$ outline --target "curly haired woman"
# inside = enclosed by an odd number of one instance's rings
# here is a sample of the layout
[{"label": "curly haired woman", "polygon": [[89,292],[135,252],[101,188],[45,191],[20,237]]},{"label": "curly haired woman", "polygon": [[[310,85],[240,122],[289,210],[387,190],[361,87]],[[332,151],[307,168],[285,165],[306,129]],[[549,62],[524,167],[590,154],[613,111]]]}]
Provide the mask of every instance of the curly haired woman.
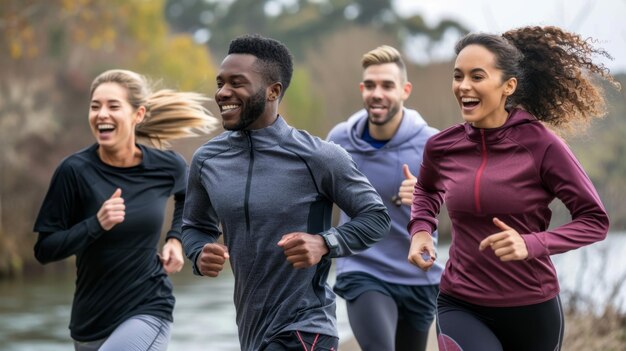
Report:
[{"label": "curly haired woman", "polygon": [[[470,33],[457,43],[452,89],[460,107],[464,124],[454,126],[432,137],[427,143],[422,166],[414,192],[411,220],[408,226],[412,239],[409,260],[425,271],[432,267],[435,257],[432,237],[441,205],[445,202],[452,222],[452,240],[449,257],[441,282],[437,308],[438,341],[440,350],[560,350],[564,327],[557,276],[549,255],[566,252],[604,239],[610,226],[608,216],[592,183],[566,144],[546,124],[559,129],[578,129],[605,113],[604,97],[594,78],[603,78],[619,89],[619,85],[604,67],[592,62],[591,57],[597,54],[611,58],[606,52],[595,48],[579,36],[556,27],[525,27],[509,31],[501,35]],[[572,221],[549,230],[551,215],[549,205],[556,197],[563,202],[571,214]]]}]

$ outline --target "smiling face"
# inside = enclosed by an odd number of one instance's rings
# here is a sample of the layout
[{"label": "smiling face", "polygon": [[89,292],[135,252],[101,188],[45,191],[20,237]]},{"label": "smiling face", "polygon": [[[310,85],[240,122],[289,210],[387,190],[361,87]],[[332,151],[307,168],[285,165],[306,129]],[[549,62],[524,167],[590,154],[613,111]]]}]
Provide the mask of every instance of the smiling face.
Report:
[{"label": "smiling face", "polygon": [[403,102],[407,99],[411,91],[411,84],[407,82],[403,82],[401,71],[397,64],[393,63],[385,63],[383,64],[371,65],[366,68],[363,73],[363,80],[360,84],[360,89],[364,103],[364,106],[368,113],[368,118],[369,122],[375,125],[385,125],[391,121],[395,121],[399,123],[402,113]]},{"label": "smiling face", "polygon": [[225,58],[221,65],[216,79],[217,89],[215,96],[215,100],[218,104],[223,121],[223,127],[228,130],[260,129],[273,123],[276,117],[276,106],[267,103],[268,100],[277,101],[280,91],[276,92],[275,88],[278,83],[267,86],[255,63],[257,59],[255,56],[246,54],[231,54]]},{"label": "smiling face", "polygon": [[146,109],[142,105],[139,109],[134,109],[127,100],[127,90],[119,84],[107,82],[100,85],[94,90],[90,103],[89,116],[89,122],[91,130],[98,143],[102,148],[110,150],[116,150],[124,148],[133,148],[135,143],[135,126],[142,121]]},{"label": "smiling face", "polygon": [[506,121],[508,113],[505,109],[506,98],[514,92],[517,84],[516,78],[511,78],[502,82],[502,71],[496,67],[496,58],[494,54],[481,45],[472,44],[467,46],[460,51],[455,62],[452,90],[460,106],[463,119],[478,128],[495,128],[503,125]]}]

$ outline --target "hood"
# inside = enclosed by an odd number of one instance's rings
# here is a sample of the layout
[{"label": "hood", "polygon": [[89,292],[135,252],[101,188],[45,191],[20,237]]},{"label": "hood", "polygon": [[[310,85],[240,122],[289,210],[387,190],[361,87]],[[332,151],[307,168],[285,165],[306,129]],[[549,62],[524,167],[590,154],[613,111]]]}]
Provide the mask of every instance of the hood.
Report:
[{"label": "hood", "polygon": [[509,113],[508,117],[504,125],[497,128],[485,129],[477,128],[466,122],[464,126],[469,139],[476,142],[481,142],[482,138],[481,133],[484,133],[486,143],[494,143],[498,142],[506,136],[511,128],[522,124],[538,122],[536,118],[528,112],[524,110],[516,108],[513,108]]},{"label": "hood", "polygon": [[[423,128],[427,126],[426,122],[417,111],[411,109],[403,108],[403,115],[402,120],[397,132],[387,144],[382,149],[387,149],[405,146],[409,140],[416,138]],[[366,109],[362,109],[354,114],[345,122],[349,146],[343,143],[347,151],[373,151],[377,150],[361,138],[368,121]]]}]

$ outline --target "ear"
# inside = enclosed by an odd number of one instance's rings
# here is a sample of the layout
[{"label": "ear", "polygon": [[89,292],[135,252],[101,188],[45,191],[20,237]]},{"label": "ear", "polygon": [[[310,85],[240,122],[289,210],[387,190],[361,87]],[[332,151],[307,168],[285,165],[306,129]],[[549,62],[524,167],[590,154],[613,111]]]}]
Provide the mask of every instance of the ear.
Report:
[{"label": "ear", "polygon": [[140,124],[144,119],[146,111],[146,110],[145,106],[141,106],[136,110],[135,115],[135,122],[136,124]]},{"label": "ear", "polygon": [[504,83],[504,93],[507,97],[511,95],[516,91],[517,85],[517,79],[514,77],[510,78]]},{"label": "ear", "polygon": [[281,82],[277,82],[272,84],[267,88],[268,92],[267,99],[269,101],[273,101],[280,100],[282,91],[283,89]]},{"label": "ear", "polygon": [[402,95],[402,99],[405,100],[409,97],[412,91],[412,83],[411,83],[407,81],[407,82],[404,83]]},{"label": "ear", "polygon": [[365,88],[364,84],[365,83],[361,82],[359,84],[359,89],[362,94]]}]

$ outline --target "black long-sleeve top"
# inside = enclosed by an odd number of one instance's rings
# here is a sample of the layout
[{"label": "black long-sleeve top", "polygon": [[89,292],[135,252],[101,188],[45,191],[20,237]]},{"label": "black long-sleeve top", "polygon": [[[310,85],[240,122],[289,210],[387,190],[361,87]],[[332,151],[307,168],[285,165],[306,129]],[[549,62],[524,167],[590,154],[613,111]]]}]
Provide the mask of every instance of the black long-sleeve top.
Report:
[{"label": "black long-sleeve top", "polygon": [[[70,323],[71,337],[79,341],[91,341],[106,337],[123,321],[136,314],[149,314],[172,321],[174,302],[171,283],[165,272],[157,254],[167,201],[174,194],[175,206],[172,224],[166,238],[180,238],[182,215],[186,184],[186,162],[181,156],[171,151],[163,151],[139,145],[144,157],[139,165],[126,168],[113,167],[102,162],[96,152],[99,145],[95,144],[64,159],[56,170],[34,226],[34,231],[40,234],[35,246],[35,256],[43,264],[76,255],[77,278]],[[99,224],[96,215],[104,201],[110,198],[117,188],[121,188],[126,207],[125,220],[106,232]]]}]

